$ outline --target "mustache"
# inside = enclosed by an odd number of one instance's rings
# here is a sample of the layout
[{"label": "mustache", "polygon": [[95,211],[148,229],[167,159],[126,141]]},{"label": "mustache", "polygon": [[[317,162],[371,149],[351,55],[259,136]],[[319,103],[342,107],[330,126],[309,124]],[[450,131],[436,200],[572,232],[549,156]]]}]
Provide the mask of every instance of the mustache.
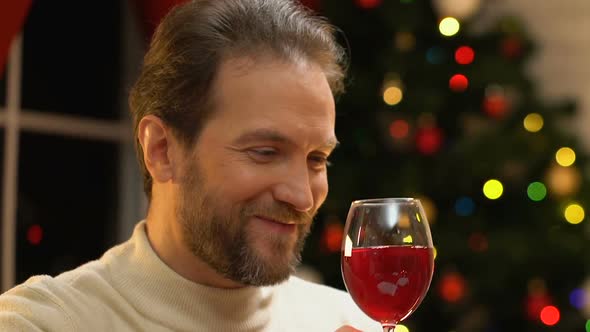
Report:
[{"label": "mustache", "polygon": [[279,221],[286,221],[293,222],[297,224],[309,224],[315,216],[317,211],[315,210],[304,212],[296,210],[284,203],[277,202],[270,204],[249,204],[245,210],[245,215],[252,216],[259,215]]}]

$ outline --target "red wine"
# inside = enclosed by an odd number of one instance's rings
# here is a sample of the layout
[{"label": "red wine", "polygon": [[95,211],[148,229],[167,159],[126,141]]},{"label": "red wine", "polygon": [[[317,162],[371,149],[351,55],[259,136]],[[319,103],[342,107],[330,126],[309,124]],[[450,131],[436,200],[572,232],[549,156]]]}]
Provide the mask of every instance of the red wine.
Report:
[{"label": "red wine", "polygon": [[433,252],[431,248],[412,246],[379,246],[381,247],[353,248],[350,258],[342,255],[342,270],[345,283],[348,291],[359,307],[370,317],[384,324],[396,324],[411,314],[418,306],[426,295],[433,275],[434,263]]}]

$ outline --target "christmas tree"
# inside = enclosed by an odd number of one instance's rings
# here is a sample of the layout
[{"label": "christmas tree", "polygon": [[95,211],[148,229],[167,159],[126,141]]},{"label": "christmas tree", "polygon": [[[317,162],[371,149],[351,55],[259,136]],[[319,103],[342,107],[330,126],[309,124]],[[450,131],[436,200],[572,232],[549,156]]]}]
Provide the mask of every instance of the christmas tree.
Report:
[{"label": "christmas tree", "polygon": [[525,66],[535,49],[522,23],[516,17],[503,17],[484,31],[476,31],[479,1],[369,0],[302,1],[342,30],[341,40],[350,52],[348,92],[337,101],[337,136],[342,144],[334,154],[330,171],[330,194],[307,245],[303,261],[320,271],[327,284],[344,288],[340,274],[340,248],[343,226],[350,202],[356,199],[378,197],[419,197],[428,215],[436,249],[435,274],[427,297],[415,313],[402,323],[411,331],[571,331],[590,330],[590,287],[588,283],[590,260],[584,255],[590,248],[590,237],[584,211],[589,200],[588,159],[575,135],[563,125],[577,110],[573,101],[546,101],[536,91],[538,83],[528,77]]}]

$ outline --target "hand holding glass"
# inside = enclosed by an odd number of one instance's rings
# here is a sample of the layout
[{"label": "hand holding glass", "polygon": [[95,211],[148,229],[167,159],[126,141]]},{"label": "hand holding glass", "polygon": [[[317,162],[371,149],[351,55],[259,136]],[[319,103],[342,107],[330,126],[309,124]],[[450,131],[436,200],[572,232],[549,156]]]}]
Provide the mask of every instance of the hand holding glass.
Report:
[{"label": "hand holding glass", "polygon": [[396,325],[415,311],[426,295],[432,279],[434,264],[433,245],[428,222],[420,201],[412,198],[385,198],[354,201],[350,208],[345,226],[341,262],[343,278],[347,289],[356,304],[371,318],[380,322],[385,332],[393,331]]}]

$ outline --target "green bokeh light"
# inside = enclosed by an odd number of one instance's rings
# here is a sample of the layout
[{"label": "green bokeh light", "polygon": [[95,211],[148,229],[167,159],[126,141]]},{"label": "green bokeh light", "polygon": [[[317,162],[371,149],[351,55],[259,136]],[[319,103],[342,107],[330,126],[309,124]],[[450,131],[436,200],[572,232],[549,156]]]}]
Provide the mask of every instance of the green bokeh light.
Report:
[{"label": "green bokeh light", "polygon": [[547,191],[546,187],[543,183],[539,182],[534,182],[528,185],[527,194],[530,199],[534,201],[539,201],[543,200],[546,196],[547,195]]}]

